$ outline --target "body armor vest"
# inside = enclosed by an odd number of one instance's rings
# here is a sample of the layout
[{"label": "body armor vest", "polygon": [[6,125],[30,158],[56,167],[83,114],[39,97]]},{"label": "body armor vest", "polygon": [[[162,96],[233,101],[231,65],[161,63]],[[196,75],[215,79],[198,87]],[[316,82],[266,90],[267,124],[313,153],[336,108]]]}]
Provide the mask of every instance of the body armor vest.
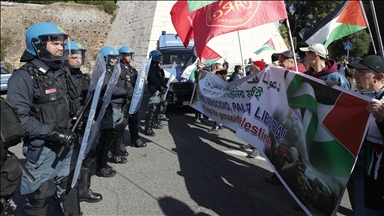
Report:
[{"label": "body armor vest", "polygon": [[34,97],[31,107],[30,115],[34,117],[42,123],[45,124],[52,124],[59,128],[67,128],[69,125],[69,121],[72,116],[77,110],[76,104],[73,100],[77,94],[77,90],[73,84],[73,80],[69,80],[70,77],[64,73],[58,78],[53,78],[48,76],[44,73],[40,72],[36,66],[31,63],[27,63],[21,68],[27,71],[33,80],[33,84],[35,89],[39,89],[40,93],[40,97]]}]

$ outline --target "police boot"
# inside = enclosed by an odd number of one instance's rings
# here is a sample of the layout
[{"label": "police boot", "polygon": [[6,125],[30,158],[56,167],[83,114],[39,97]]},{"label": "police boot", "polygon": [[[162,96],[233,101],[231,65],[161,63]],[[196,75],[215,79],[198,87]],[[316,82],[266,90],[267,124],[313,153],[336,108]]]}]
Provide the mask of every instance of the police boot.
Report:
[{"label": "police boot", "polygon": [[153,127],[155,129],[162,129],[163,127],[163,126],[159,118],[160,110],[160,106],[158,105],[155,112]]},{"label": "police boot", "polygon": [[[80,210],[80,206],[79,195],[78,186],[76,185],[67,193],[66,189],[59,196],[57,199],[58,202],[60,202],[61,209],[64,216],[79,216],[83,214]],[[66,188],[68,179],[68,177],[65,177],[60,183],[61,188]]]},{"label": "police boot", "polygon": [[[26,202],[24,206],[24,215],[31,216],[47,216],[48,214],[48,205],[51,199],[54,195],[56,191],[55,181],[52,179],[41,184],[39,188],[35,191],[30,194],[27,194],[27,198]],[[64,182],[67,183],[67,181]]]},{"label": "police boot", "polygon": [[116,172],[113,168],[107,165],[108,161],[108,154],[110,147],[114,140],[115,133],[114,133],[113,129],[103,129],[105,130],[101,130],[101,136],[99,140],[99,142],[97,146],[97,157],[96,162],[97,160],[97,166],[96,175],[100,177],[111,177],[115,176]]},{"label": "police boot", "polygon": [[119,124],[118,126],[117,124],[114,130],[115,134],[114,141],[110,149],[111,151],[111,157],[109,158],[109,162],[116,163],[124,164],[127,163],[127,159],[121,156],[120,153],[121,145],[123,141],[123,137],[125,129],[125,125],[123,124]]},{"label": "police boot", "polygon": [[146,142],[145,144],[140,138],[136,140],[131,143],[131,145],[135,146],[136,148],[145,147],[147,146]]},{"label": "police boot", "polygon": [[90,203],[95,203],[101,201],[103,197],[102,196],[101,194],[93,192],[90,188],[91,179],[90,170],[89,168],[85,167],[81,167],[80,174],[78,189],[79,189],[79,200],[80,202],[84,201]]},{"label": "police boot", "polygon": [[164,100],[162,103],[162,107],[161,111],[159,115],[159,119],[164,121],[168,121],[170,120],[166,117],[165,113],[166,114],[168,104],[167,100]]},{"label": "police boot", "polygon": [[156,106],[154,105],[153,104],[150,111],[146,113],[145,120],[145,134],[149,136],[154,136],[156,135],[153,130],[153,125],[155,116]]}]

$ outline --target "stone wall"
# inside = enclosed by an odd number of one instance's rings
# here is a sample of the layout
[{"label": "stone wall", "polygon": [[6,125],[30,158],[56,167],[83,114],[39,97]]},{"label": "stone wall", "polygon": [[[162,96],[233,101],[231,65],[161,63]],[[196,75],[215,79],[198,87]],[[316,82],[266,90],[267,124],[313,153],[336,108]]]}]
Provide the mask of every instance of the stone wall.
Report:
[{"label": "stone wall", "polygon": [[106,39],[112,25],[111,20],[112,16],[100,10],[95,6],[90,5],[74,4],[57,3],[49,5],[24,4],[18,3],[11,3],[1,1],[1,37],[12,37],[12,45],[7,48],[6,61],[11,63],[16,67],[20,67],[19,59],[25,49],[25,33],[27,28],[31,25],[40,22],[51,22],[59,25],[69,34],[71,39],[80,42],[88,51],[89,66],[92,66],[96,55],[105,44]]}]

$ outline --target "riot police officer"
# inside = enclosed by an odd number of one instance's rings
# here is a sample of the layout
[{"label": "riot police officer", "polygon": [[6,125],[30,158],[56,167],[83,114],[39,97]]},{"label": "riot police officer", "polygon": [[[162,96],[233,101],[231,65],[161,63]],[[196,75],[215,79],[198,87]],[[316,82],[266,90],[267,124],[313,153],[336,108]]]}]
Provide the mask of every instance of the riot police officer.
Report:
[{"label": "riot police officer", "polygon": [[[63,64],[68,68],[77,87],[77,93],[80,97],[76,101],[78,104],[78,109],[76,113],[77,117],[81,111],[84,107],[87,94],[90,83],[90,78],[89,74],[83,73],[80,68],[87,63],[87,51],[79,42],[73,41],[65,42],[65,55],[66,59]],[[95,159],[95,152],[91,150],[83,161],[80,173],[78,185],[79,191],[79,198],[80,202],[84,201],[92,203],[98,202],[102,200],[102,195],[98,193],[93,192],[90,188],[91,179],[90,170],[93,163]],[[79,124],[78,132],[83,132],[84,124]],[[85,115],[83,122],[86,122],[87,115]],[[78,154],[79,147],[76,152]]]},{"label": "riot police officer", "polygon": [[[128,46],[124,46],[119,49],[121,72],[123,74],[125,74],[130,85],[133,89],[135,88],[136,80],[137,80],[138,72],[135,68],[131,67],[130,63],[133,58],[134,51],[129,47]],[[142,141],[139,136],[138,129],[139,114],[138,110],[137,112],[133,114],[129,114],[129,106],[127,106],[125,110],[125,119],[126,117],[128,119],[128,123],[131,141],[131,145],[135,146],[136,147],[145,147],[148,145]],[[129,98],[130,102],[132,98]],[[124,150],[125,150],[125,146],[123,145],[124,146]]]},{"label": "riot police officer", "polygon": [[[149,53],[149,57],[152,58],[151,63],[148,74],[148,88],[151,96],[148,102],[148,110],[146,114],[145,121],[145,134],[150,136],[154,136],[156,135],[153,130],[153,128],[162,128],[159,122],[158,115],[160,112],[161,95],[165,93],[167,88],[165,84],[162,82],[160,65],[162,61],[162,53],[157,50],[153,50]],[[155,127],[154,123],[158,123]]]},{"label": "riot police officer", "polygon": [[[102,177],[113,177],[117,172],[107,165],[108,160],[110,162],[123,164],[127,162],[127,159],[121,156],[120,151],[120,144],[122,141],[125,129],[123,108],[126,103],[127,98],[132,97],[133,89],[127,87],[128,82],[123,74],[120,74],[113,91],[111,100],[106,110],[106,112],[101,122],[101,133],[100,142],[97,148],[97,170],[96,175]],[[117,64],[119,55],[113,47],[107,46],[101,49],[100,52],[104,57],[106,65],[106,73],[103,85],[103,91],[105,92],[107,85],[110,80],[114,70],[114,68]],[[110,158],[108,154],[109,149],[111,153]]]},{"label": "riot police officer", "polygon": [[[36,180],[30,183],[24,174],[21,180],[21,194],[26,194],[27,198],[24,210],[24,215],[47,215],[50,199],[55,195],[60,203],[61,209],[65,215],[81,215],[80,209],[77,186],[70,190],[66,191],[73,147],[78,135],[70,130],[70,123],[75,114],[76,109],[74,101],[78,96],[74,95],[75,89],[71,80],[62,63],[64,51],[64,42],[68,36],[60,26],[47,22],[42,22],[30,26],[26,32],[26,49],[21,57],[20,61],[27,63],[14,72],[9,80],[8,97],[18,108],[20,118],[25,134],[23,145],[23,153],[27,160],[25,167],[33,175]],[[59,152],[64,149],[63,154],[59,157]]]}]

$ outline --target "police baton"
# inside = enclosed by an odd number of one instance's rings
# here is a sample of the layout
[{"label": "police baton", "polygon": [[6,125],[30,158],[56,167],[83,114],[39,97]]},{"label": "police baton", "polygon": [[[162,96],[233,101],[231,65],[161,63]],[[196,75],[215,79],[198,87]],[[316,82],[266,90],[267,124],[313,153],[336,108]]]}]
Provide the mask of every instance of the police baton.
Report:
[{"label": "police baton", "polygon": [[32,175],[24,166],[20,164],[19,159],[15,154],[7,149],[7,151],[6,149],[7,152],[12,158],[16,159],[17,162],[19,166],[22,170],[22,171],[30,182],[32,183],[35,182],[35,178]]},{"label": "police baton", "polygon": [[[86,103],[84,107],[80,113],[74,125],[71,130],[72,134],[73,133],[76,131],[77,127],[82,120],[85,112],[90,106],[93,98],[94,92],[92,92]],[[63,152],[66,148],[65,146],[62,146],[58,154],[57,155],[58,158],[60,158]]]}]

